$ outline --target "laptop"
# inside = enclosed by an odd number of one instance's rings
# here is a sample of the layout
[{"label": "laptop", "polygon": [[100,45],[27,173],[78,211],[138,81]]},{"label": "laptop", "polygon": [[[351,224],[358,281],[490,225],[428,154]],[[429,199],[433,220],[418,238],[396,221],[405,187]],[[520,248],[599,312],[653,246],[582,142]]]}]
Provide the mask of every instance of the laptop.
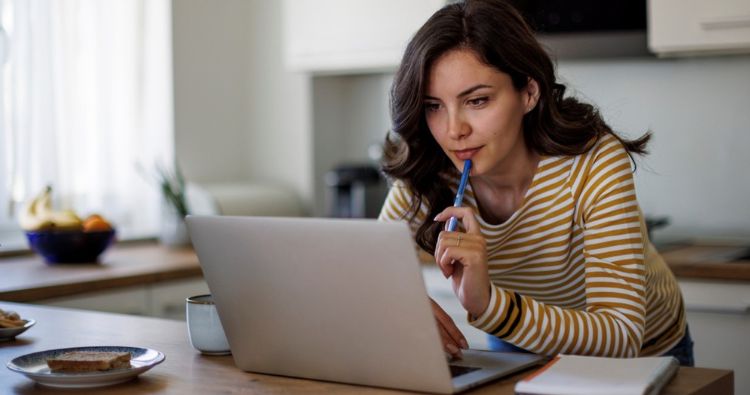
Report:
[{"label": "laptop", "polygon": [[442,346],[407,223],[385,223],[372,220],[211,216],[187,216],[190,235],[206,280],[211,291],[237,367],[250,372],[425,392],[456,393],[540,363],[542,357],[532,354],[464,350],[462,360],[448,362]]}]

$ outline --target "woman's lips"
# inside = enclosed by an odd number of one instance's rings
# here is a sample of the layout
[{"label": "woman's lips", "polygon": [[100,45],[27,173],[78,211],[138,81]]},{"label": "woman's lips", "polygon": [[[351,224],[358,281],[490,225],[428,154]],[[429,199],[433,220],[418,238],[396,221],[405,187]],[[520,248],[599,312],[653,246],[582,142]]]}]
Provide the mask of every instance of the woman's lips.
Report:
[{"label": "woman's lips", "polygon": [[480,147],[476,148],[462,150],[458,150],[454,151],[454,153],[459,160],[465,160],[470,159],[482,148]]}]

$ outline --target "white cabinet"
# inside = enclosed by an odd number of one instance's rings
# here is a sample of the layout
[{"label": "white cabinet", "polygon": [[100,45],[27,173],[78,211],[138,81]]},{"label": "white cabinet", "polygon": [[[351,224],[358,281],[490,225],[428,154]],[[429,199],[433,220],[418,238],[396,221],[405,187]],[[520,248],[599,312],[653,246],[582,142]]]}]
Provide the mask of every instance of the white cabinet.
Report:
[{"label": "white cabinet", "polygon": [[149,294],[147,286],[138,286],[128,287],[111,290],[93,292],[72,296],[47,299],[35,302],[43,305],[99,311],[116,313],[138,315],[149,315]]},{"label": "white cabinet", "polygon": [[746,0],[648,0],[648,43],[651,50],[661,56],[708,54],[750,52],[750,1]]},{"label": "white cabinet", "polygon": [[725,282],[685,280],[679,281],[685,301],[688,323],[694,343],[695,360],[698,367],[734,369],[735,394],[750,394],[750,343],[747,338],[750,334],[750,283],[729,283]]},{"label": "white cabinet", "polygon": [[149,304],[149,316],[173,319],[179,319],[184,320],[186,316],[186,303],[185,299],[188,297],[210,293],[208,286],[202,278],[183,280],[155,283],[150,287]]},{"label": "white cabinet", "polygon": [[202,278],[196,278],[154,283],[111,290],[93,292],[79,295],[43,300],[36,303],[52,306],[128,314],[149,316],[173,319],[185,319],[185,297],[209,293],[208,286]]},{"label": "white cabinet", "polygon": [[445,4],[445,0],[300,0],[284,0],[283,16],[286,64],[291,70],[324,73],[340,73],[393,70],[399,63],[407,42],[421,25],[438,9]]}]

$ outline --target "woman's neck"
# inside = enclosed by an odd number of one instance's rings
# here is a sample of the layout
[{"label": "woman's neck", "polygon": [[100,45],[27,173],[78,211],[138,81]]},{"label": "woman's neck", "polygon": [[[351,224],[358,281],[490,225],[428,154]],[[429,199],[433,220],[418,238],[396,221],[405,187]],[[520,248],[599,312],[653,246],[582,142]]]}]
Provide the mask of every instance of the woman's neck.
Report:
[{"label": "woman's neck", "polygon": [[504,222],[518,210],[523,203],[526,194],[532,182],[541,158],[539,154],[530,149],[516,150],[513,156],[507,158],[499,168],[492,172],[484,175],[471,177],[471,183],[477,202],[480,215],[487,221],[495,224]]}]

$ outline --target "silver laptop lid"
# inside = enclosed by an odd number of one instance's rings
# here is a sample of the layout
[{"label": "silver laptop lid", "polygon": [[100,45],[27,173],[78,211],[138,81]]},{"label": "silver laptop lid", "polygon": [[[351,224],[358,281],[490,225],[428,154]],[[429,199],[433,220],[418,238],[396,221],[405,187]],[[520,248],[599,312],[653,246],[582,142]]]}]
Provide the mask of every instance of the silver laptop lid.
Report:
[{"label": "silver laptop lid", "polygon": [[206,279],[211,290],[237,366],[245,371],[431,392],[450,393],[453,389],[450,376],[408,228],[405,223],[383,223],[372,220],[354,220],[295,218],[191,216],[187,218],[189,230]]}]

